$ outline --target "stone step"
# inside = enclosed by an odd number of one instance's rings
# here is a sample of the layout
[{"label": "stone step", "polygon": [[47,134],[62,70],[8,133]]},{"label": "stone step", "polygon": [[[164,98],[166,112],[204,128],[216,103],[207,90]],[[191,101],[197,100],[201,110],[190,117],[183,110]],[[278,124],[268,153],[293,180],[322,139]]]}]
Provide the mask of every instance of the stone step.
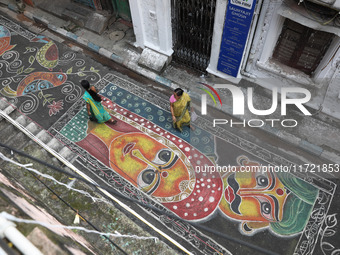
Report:
[{"label": "stone step", "polygon": [[[3,109],[0,110],[4,113],[4,114],[9,115],[13,112],[14,112],[16,108],[11,105],[6,105],[8,106]],[[0,115],[0,122],[3,118],[4,117]],[[5,107],[5,104],[4,105]]]},{"label": "stone step", "polygon": [[19,124],[23,126],[27,126],[31,121],[27,116],[20,114],[20,116],[16,118],[15,117],[15,121]]},{"label": "stone step", "polygon": [[[1,106],[6,108],[1,109],[2,113],[3,113],[8,116],[14,119],[18,118],[21,114],[17,111],[15,107],[11,105],[7,105],[7,103],[3,103]],[[0,116],[0,129],[1,129],[7,125],[8,125],[8,121],[2,116]]]},{"label": "stone step", "polygon": [[59,153],[60,155],[65,158],[68,162],[73,163],[73,162],[77,157],[78,155],[70,150],[70,149],[65,146],[59,151]]},{"label": "stone step", "polygon": [[23,149],[31,140],[30,138],[23,133],[21,132],[17,129],[16,130],[15,128],[16,132],[5,144],[9,146],[18,150],[23,150]]},{"label": "stone step", "polygon": [[[33,122],[26,116],[17,111],[16,112],[16,108],[8,104],[7,100],[0,98],[0,109],[7,115],[8,115],[19,124],[25,128],[33,135],[39,140],[58,153],[68,161],[73,162],[77,156],[77,154],[73,152],[68,148],[51,135],[45,130],[41,128]],[[22,148],[32,139],[27,136],[14,126],[5,119],[0,118],[0,138],[2,142],[14,147],[17,149]]]},{"label": "stone step", "polygon": [[43,143],[47,144],[49,141],[53,139],[53,136],[48,133],[47,131],[42,129],[36,136],[36,138],[43,142]]},{"label": "stone step", "polygon": [[41,128],[33,122],[30,122],[26,127],[26,129],[32,133],[33,135],[37,135],[41,130]]},{"label": "stone step", "polygon": [[46,11],[47,12],[60,18],[61,18],[65,8],[70,2],[70,0],[62,0],[54,1],[38,0],[40,1],[35,0],[35,6],[42,10]]},{"label": "stone step", "polygon": [[65,9],[62,15],[64,19],[72,21],[72,22],[80,27],[83,27],[89,30],[98,34],[102,34],[107,27],[108,26],[108,22],[110,18],[109,16],[105,16],[93,10],[91,10],[85,7],[78,4],[73,3],[73,4],[68,5]]},{"label": "stone step", "polygon": [[46,12],[56,16],[66,21],[70,21],[80,27],[83,27],[96,33],[102,34],[107,27],[109,20],[112,17],[105,14],[105,15],[102,14],[97,11],[83,5],[67,0],[49,1],[51,0],[41,0],[37,5],[37,7]]},{"label": "stone step", "polygon": [[[1,142],[7,144],[18,132],[18,130],[12,125],[7,122],[8,121],[3,120],[2,123],[2,129],[0,131],[0,138]],[[3,124],[4,122],[5,124],[5,125]]]},{"label": "stone step", "polygon": [[46,145],[50,148],[59,153],[59,151],[61,151],[64,146],[58,139],[54,138],[52,138]]},{"label": "stone step", "polygon": [[6,98],[2,97],[0,97],[0,110],[3,110],[9,106],[9,103],[8,103]]},{"label": "stone step", "polygon": [[8,105],[5,109],[1,110],[6,114],[9,115],[17,109],[13,106],[12,105]]}]

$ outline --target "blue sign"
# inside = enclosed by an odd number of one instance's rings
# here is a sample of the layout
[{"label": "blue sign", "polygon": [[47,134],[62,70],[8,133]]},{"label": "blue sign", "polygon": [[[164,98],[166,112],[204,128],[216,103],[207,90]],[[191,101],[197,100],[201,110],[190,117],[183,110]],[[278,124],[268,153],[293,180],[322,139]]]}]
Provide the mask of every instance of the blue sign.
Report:
[{"label": "blue sign", "polygon": [[226,15],[222,38],[218,62],[217,66],[217,70],[232,76],[236,78],[240,67],[242,58],[248,35],[256,3],[256,0],[228,0],[227,10]]}]

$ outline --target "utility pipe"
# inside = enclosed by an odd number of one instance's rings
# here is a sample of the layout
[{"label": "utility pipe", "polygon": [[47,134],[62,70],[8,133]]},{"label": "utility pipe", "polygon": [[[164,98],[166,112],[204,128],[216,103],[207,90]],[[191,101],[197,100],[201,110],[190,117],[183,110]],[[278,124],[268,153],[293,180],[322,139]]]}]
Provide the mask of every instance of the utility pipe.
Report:
[{"label": "utility pipe", "polygon": [[15,224],[12,222],[0,216],[0,238],[4,238],[6,237],[9,241],[13,243],[13,245],[25,255],[43,255],[23,234],[15,228]]}]

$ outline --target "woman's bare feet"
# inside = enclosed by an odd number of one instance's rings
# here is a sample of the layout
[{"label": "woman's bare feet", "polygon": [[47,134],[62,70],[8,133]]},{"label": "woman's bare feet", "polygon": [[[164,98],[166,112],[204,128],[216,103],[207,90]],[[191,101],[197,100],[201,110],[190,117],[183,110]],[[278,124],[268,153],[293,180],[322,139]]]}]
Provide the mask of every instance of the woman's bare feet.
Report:
[{"label": "woman's bare feet", "polygon": [[117,123],[117,120],[114,120],[112,117],[110,120],[110,123],[115,124]]}]

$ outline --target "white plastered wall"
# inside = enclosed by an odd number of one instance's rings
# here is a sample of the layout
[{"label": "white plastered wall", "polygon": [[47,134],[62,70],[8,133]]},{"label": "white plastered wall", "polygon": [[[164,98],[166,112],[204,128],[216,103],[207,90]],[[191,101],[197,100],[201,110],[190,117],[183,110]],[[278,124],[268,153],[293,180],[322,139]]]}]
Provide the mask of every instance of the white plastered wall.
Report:
[{"label": "white plastered wall", "polygon": [[[245,67],[245,72],[252,75],[253,81],[263,87],[270,89],[273,87],[304,87],[312,92],[312,99],[308,104],[311,108],[319,109],[323,112],[333,117],[340,118],[338,111],[340,104],[339,65],[340,61],[340,28],[321,27],[319,23],[288,10],[283,9],[280,2],[270,2],[264,1],[253,43],[250,52],[250,56]],[[281,32],[283,23],[285,18],[289,18],[299,23],[312,28],[336,34],[329,48],[312,77],[305,74],[294,69],[284,68],[272,63],[271,59],[276,43]]]},{"label": "white plastered wall", "polygon": [[136,38],[136,46],[144,49],[146,47],[163,54],[167,56],[171,56],[173,52],[172,47],[172,40],[171,17],[171,5],[170,0],[129,0],[130,7],[134,30]]}]

